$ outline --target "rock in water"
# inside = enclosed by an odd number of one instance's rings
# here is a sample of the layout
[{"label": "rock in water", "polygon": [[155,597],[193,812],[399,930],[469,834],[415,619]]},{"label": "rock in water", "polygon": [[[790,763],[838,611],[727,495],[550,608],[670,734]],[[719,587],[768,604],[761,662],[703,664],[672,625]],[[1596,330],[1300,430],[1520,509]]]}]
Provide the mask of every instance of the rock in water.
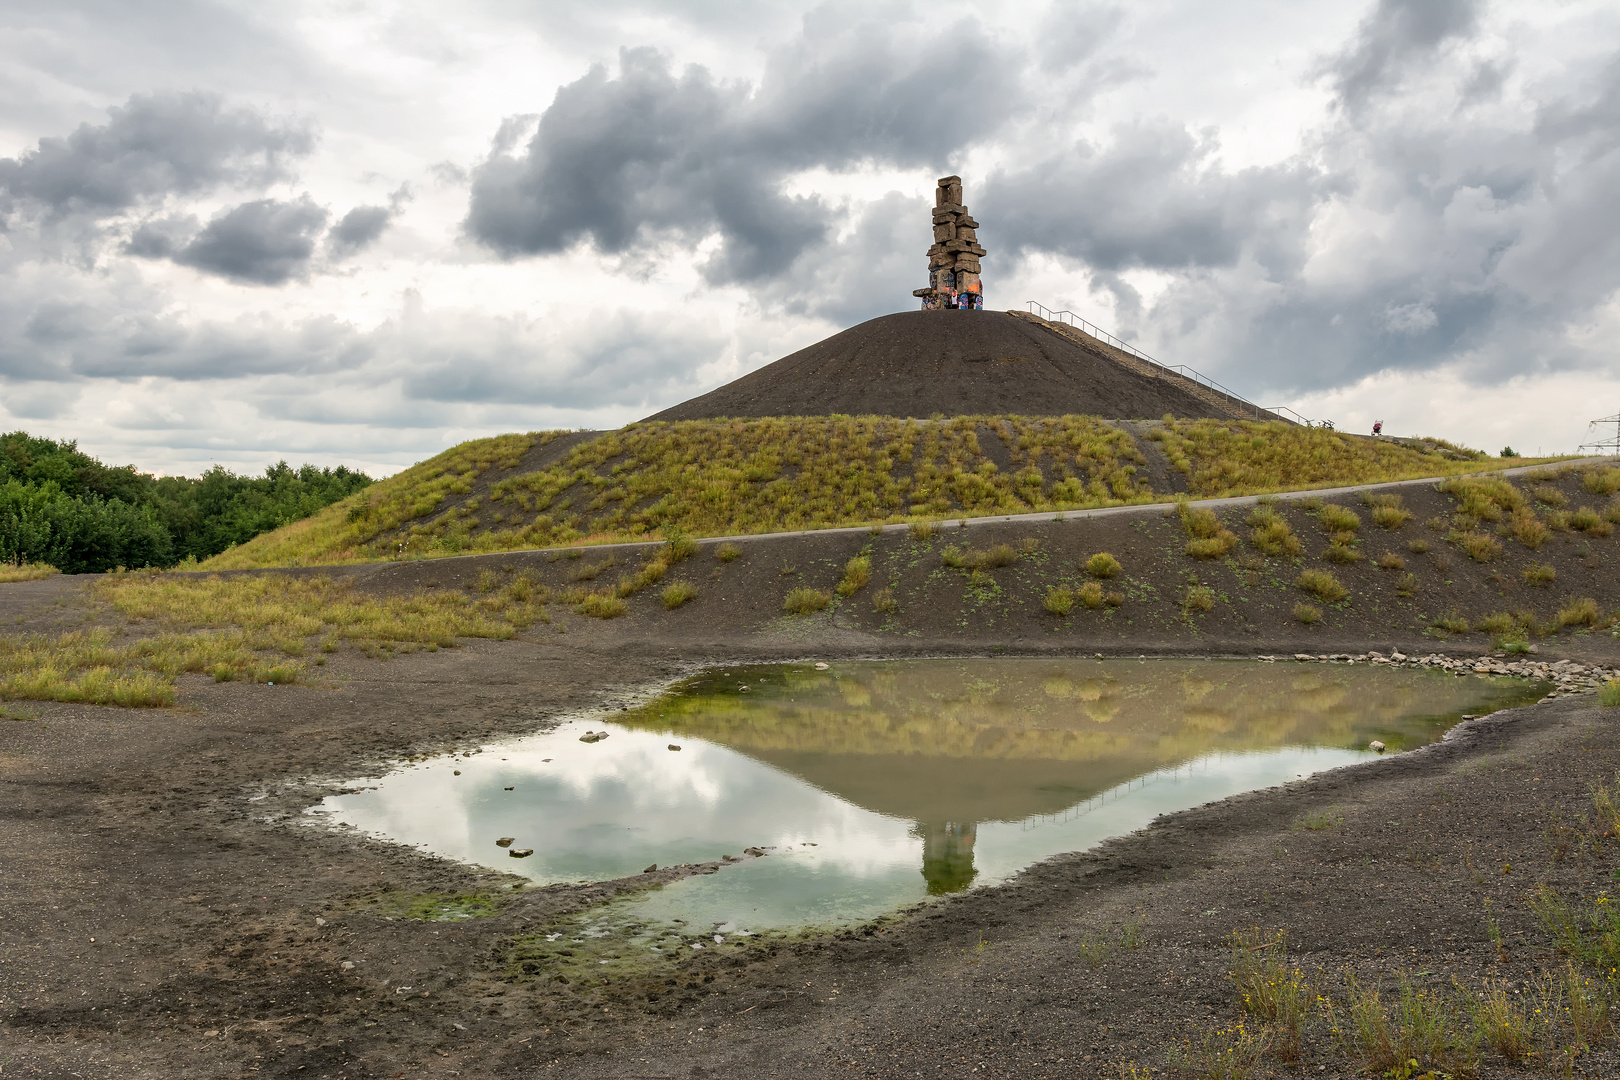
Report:
[{"label": "rock in water", "polygon": [[533,855],[533,849],[529,848],[514,848],[509,850],[509,856],[515,858],[524,858]]},{"label": "rock in water", "polygon": [[1386,746],[1382,741],[1374,740],[1369,743],[1369,749],[1376,752],[1381,753],[1386,750]]},{"label": "rock in water", "polygon": [[514,842],[515,838],[511,837],[501,837],[496,840],[497,846],[504,848],[509,847]]}]

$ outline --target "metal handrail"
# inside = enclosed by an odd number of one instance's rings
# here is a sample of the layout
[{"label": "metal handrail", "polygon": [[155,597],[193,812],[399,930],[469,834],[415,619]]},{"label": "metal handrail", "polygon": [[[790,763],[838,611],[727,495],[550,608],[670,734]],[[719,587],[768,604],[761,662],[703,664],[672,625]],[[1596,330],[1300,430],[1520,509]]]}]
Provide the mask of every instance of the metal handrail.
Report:
[{"label": "metal handrail", "polygon": [[1262,407],[1186,365],[1167,365],[1125,341],[1068,310],[1054,311],[1035,301],[1026,301],[1030,313],[1048,321],[1063,321],[1075,326],[1092,336],[1164,371],[1171,372],[1205,386],[1254,409],[1258,420],[1260,412],[1269,412],[1279,416],[1286,411],[1306,427],[1317,426],[1313,421],[1286,407]]}]

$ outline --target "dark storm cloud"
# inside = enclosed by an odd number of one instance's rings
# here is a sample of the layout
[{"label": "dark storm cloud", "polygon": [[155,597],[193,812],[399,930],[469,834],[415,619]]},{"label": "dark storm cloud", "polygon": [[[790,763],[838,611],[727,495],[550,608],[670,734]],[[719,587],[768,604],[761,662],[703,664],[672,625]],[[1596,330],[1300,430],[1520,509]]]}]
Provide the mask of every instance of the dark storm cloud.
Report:
[{"label": "dark storm cloud", "polygon": [[[507,258],[557,252],[586,241],[605,253],[620,254],[665,235],[694,240],[718,231],[723,243],[703,269],[710,282],[750,282],[773,277],[826,237],[828,207],[818,196],[789,197],[781,190],[788,176],[808,168],[842,169],[870,163],[902,167],[943,167],[958,151],[996,129],[1023,108],[1019,59],[1009,56],[974,22],[915,33],[902,49],[893,42],[894,28],[853,27],[841,33],[807,35],[773,55],[759,84],[718,81],[699,65],[676,72],[667,58],[649,49],[622,49],[617,76],[600,66],[559,90],[519,157],[496,152],[474,172],[466,228],[470,235]],[[512,140],[514,127],[508,124],[498,139]]]},{"label": "dark storm cloud", "polygon": [[146,221],[139,225],[122,248],[124,253],[147,259],[167,259],[183,248],[199,228],[199,221],[192,215],[173,215]]},{"label": "dark storm cloud", "polygon": [[362,206],[353,208],[336,223],[327,234],[326,242],[329,254],[335,260],[342,260],[357,254],[372,245],[379,239],[412,196],[410,185],[403,185],[391,194],[388,206]]},{"label": "dark storm cloud", "polygon": [[305,195],[294,201],[266,199],[247,202],[216,215],[188,245],[174,254],[174,262],[245,284],[277,285],[305,276],[319,236],[330,214]]},{"label": "dark storm cloud", "polygon": [[386,206],[361,206],[351,210],[334,225],[328,234],[327,241],[334,258],[343,259],[358,253],[379,239],[391,221],[392,211]]},{"label": "dark storm cloud", "polygon": [[1359,27],[1355,39],[1327,65],[1326,72],[1342,105],[1353,110],[1366,103],[1370,97],[1399,83],[1411,61],[1430,55],[1449,39],[1466,35],[1474,31],[1483,4],[1478,0],[1381,0]]},{"label": "dark storm cloud", "polygon": [[1174,124],[1158,121],[1115,129],[1112,145],[1101,147],[1079,140],[1057,156],[1021,168],[993,173],[987,180],[977,216],[986,224],[984,235],[995,239],[1009,255],[1018,250],[1055,254],[1075,259],[1104,272],[1138,268],[1177,270],[1231,265],[1247,252],[1258,250],[1269,261],[1297,261],[1300,232],[1321,192],[1320,177],[1307,166],[1291,164],[1227,173],[1209,166],[1218,147]]},{"label": "dark storm cloud", "polygon": [[168,196],[202,193],[222,185],[260,186],[285,177],[287,160],[311,152],[315,138],[305,126],[276,124],[247,109],[227,108],[217,95],[199,93],[132,96],[124,106],[110,109],[107,124],[83,124],[66,137],[41,138],[35,148],[15,158],[0,159],[0,185],[13,201],[36,205],[55,215],[78,213],[100,216],[120,213],[144,202]]}]

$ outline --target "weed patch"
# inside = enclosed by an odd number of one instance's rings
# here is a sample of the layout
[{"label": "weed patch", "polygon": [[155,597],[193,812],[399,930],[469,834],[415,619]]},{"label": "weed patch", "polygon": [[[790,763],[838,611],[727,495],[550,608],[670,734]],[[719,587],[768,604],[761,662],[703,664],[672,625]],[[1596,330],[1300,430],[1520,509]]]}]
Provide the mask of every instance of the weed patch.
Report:
[{"label": "weed patch", "polygon": [[1321,620],[1323,613],[1321,609],[1311,604],[1302,601],[1295,604],[1292,610],[1293,615],[1301,624],[1312,625]]},{"label": "weed patch", "polygon": [[1345,599],[1349,594],[1348,590],[1331,572],[1313,569],[1304,571],[1296,580],[1296,586],[1321,601],[1331,603]]},{"label": "weed patch", "polygon": [[698,595],[698,590],[696,586],[686,581],[676,581],[665,587],[661,594],[661,600],[664,607],[672,610],[682,606]]},{"label": "weed patch", "polygon": [[1190,556],[1199,559],[1214,559],[1223,558],[1230,554],[1237,542],[1236,535],[1224,527],[1213,510],[1204,507],[1192,508],[1184,502],[1178,505],[1177,512],[1190,539],[1185,552]]},{"label": "weed patch", "polygon": [[1213,589],[1205,586],[1189,586],[1185,592],[1182,603],[1183,610],[1188,613],[1211,611],[1215,605],[1216,595]]},{"label": "weed patch", "polygon": [[1551,584],[1557,579],[1556,569],[1550,565],[1538,563],[1530,563],[1523,572],[1523,578],[1526,584],[1533,587]]},{"label": "weed patch", "polygon": [[58,574],[57,568],[45,563],[30,563],[16,564],[0,563],[0,583],[20,582],[38,580]]},{"label": "weed patch", "polygon": [[1122,567],[1118,559],[1110,553],[1100,552],[1093,555],[1086,561],[1085,566],[1087,573],[1096,578],[1105,579],[1112,579],[1121,572]]},{"label": "weed patch", "polygon": [[1293,532],[1286,519],[1270,506],[1262,505],[1248,516],[1247,522],[1251,527],[1250,540],[1254,547],[1267,555],[1294,558],[1299,556],[1303,550],[1301,542]]},{"label": "weed patch", "polygon": [[850,596],[871,581],[871,558],[863,554],[850,559],[846,564],[843,576],[836,586],[835,591],[841,596]]},{"label": "weed patch", "polygon": [[792,615],[808,615],[824,610],[831,604],[830,593],[806,587],[799,587],[790,591],[784,599],[783,610]]},{"label": "weed patch", "polygon": [[1557,614],[1556,621],[1559,627],[1577,626],[1598,627],[1602,621],[1597,602],[1591,598],[1582,598],[1569,601]]}]

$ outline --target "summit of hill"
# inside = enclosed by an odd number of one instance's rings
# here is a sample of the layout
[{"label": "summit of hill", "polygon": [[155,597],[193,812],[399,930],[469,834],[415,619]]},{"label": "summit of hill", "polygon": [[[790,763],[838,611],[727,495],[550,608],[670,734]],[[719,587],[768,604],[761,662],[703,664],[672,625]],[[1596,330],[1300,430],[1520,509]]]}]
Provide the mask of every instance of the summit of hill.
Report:
[{"label": "summit of hill", "polygon": [[732,382],[647,418],[660,421],[832,415],[911,417],[986,415],[1059,416],[1078,415],[1120,420],[1172,416],[1191,419],[1276,419],[1249,403],[1221,393],[1064,324],[1016,312],[978,311],[906,311],[871,319],[793,353]]}]

